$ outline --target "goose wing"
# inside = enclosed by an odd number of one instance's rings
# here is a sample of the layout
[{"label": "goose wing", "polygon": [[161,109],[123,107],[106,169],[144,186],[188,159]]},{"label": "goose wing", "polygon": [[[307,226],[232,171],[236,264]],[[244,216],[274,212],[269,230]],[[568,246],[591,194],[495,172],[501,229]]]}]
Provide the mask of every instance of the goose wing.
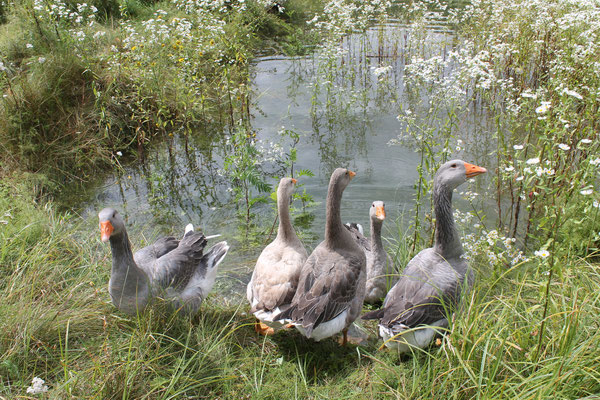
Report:
[{"label": "goose wing", "polygon": [[290,303],[296,291],[301,268],[307,257],[307,253],[288,246],[282,248],[273,246],[271,244],[264,249],[257,261],[249,289],[249,300],[252,306],[251,312],[255,312],[262,309],[269,311],[273,310],[281,305]]},{"label": "goose wing", "polygon": [[358,227],[358,224],[354,223],[350,223],[348,224],[344,224],[344,227],[351,233],[352,237],[357,244],[363,251],[370,252],[371,250],[371,244],[368,238],[367,239]]},{"label": "goose wing", "polygon": [[364,253],[360,252],[356,254],[351,252],[334,251],[325,247],[322,242],[311,254],[304,265],[299,281],[298,287],[290,308],[273,319],[289,319],[303,326],[308,334],[320,324],[331,320],[350,308],[352,301],[356,295],[360,272],[365,263]]},{"label": "goose wing", "polygon": [[150,273],[153,284],[163,288],[171,287],[177,289],[183,289],[194,274],[197,267],[202,265],[201,260],[203,256],[203,251],[206,245],[207,241],[204,235],[198,232],[189,232],[179,242],[176,248],[156,259],[152,265]]},{"label": "goose wing", "polygon": [[138,266],[145,269],[152,265],[156,260],[178,247],[179,243],[179,240],[171,236],[159,238],[154,244],[145,247],[134,253],[134,260]]},{"label": "goose wing", "polygon": [[460,275],[451,267],[449,263],[431,249],[426,249],[418,254],[407,266],[400,279],[387,295],[382,309],[366,314],[363,318],[381,318],[380,324],[389,327],[400,324],[410,328],[420,325],[428,325],[445,318],[456,303],[462,283]]}]

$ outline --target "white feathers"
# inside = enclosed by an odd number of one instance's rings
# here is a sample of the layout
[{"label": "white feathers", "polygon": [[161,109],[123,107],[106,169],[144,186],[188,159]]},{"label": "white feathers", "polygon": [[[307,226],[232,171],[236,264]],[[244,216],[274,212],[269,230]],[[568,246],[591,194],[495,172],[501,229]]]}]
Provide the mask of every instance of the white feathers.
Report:
[{"label": "white feathers", "polygon": [[306,336],[306,330],[299,324],[295,325],[298,331],[303,335],[318,342],[324,339],[332,336],[342,331],[346,326],[347,318],[348,314],[348,310],[346,310],[333,319],[326,322],[321,323],[315,328],[313,330],[310,336]]},{"label": "white feathers", "polygon": [[[184,235],[195,230],[193,224],[189,223],[190,224],[187,224],[185,228]],[[206,236],[204,237],[208,240],[215,238],[217,238],[221,236],[221,234],[217,234],[213,235]]]},{"label": "white feathers", "polygon": [[218,243],[212,247],[206,255],[206,260],[207,270],[206,274],[203,279],[199,283],[200,289],[202,294],[204,298],[208,295],[214,284],[216,278],[217,268],[220,263],[224,258],[228,251],[230,247],[225,241]]},{"label": "white feathers", "polygon": [[364,235],[364,230],[362,225],[358,223],[356,225],[358,230],[360,234]]},{"label": "white feathers", "polygon": [[184,235],[188,233],[189,232],[194,231],[194,229],[193,224],[189,223],[190,224],[187,224],[185,228]]},{"label": "white feathers", "polygon": [[351,229],[355,226],[358,231],[361,235],[364,235],[364,229],[362,225],[358,223],[353,223],[347,222],[349,223],[345,223],[345,227],[346,226]]},{"label": "white feathers", "polygon": [[379,327],[379,332],[384,341],[385,346],[393,349],[397,349],[399,353],[406,353],[411,351],[411,348],[425,348],[432,342],[436,335],[441,334],[445,329],[435,329],[447,327],[448,321],[444,318],[429,325],[410,329],[408,326],[402,324],[389,328],[380,324]]}]

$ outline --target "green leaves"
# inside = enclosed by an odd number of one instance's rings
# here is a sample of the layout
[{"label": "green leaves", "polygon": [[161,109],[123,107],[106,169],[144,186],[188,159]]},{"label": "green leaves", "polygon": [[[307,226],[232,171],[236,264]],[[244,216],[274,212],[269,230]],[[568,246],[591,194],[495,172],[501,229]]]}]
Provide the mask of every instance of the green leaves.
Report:
[{"label": "green leaves", "polygon": [[234,195],[234,201],[244,206],[240,211],[240,215],[245,219],[246,225],[250,224],[252,207],[259,203],[263,203],[267,202],[268,198],[260,193],[269,193],[272,189],[272,185],[267,182],[269,175],[263,169],[264,162],[263,155],[256,145],[255,134],[249,131],[245,125],[240,124],[236,131],[226,143],[229,151],[224,161],[224,171],[225,175],[230,182],[232,191]]},{"label": "green leaves", "polygon": [[313,172],[311,170],[305,169],[303,169],[296,172],[296,174],[297,177],[307,176],[309,177],[313,177],[315,176]]}]

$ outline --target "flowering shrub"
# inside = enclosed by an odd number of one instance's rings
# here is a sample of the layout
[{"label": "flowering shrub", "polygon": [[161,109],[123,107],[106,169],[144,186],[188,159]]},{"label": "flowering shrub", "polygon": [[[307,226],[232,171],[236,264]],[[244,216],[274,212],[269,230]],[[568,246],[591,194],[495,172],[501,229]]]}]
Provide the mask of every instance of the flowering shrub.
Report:
[{"label": "flowering shrub", "polygon": [[469,263],[479,269],[487,268],[480,272],[484,272],[488,268],[493,271],[498,275],[504,271],[521,263],[530,261],[516,245],[516,239],[501,235],[497,230],[486,231],[482,230],[476,234],[472,233],[465,235],[462,239],[465,252],[463,257],[471,262]]},{"label": "flowering shrub", "polygon": [[[456,156],[463,147],[459,141],[486,148],[487,154],[493,154],[498,172],[494,177],[496,189],[482,195],[496,200],[500,229],[512,238],[519,238],[527,244],[533,240],[542,243],[553,237],[580,251],[595,247],[596,214],[592,203],[597,200],[597,167],[591,163],[597,158],[599,124],[596,116],[597,96],[600,91],[597,56],[600,27],[597,23],[599,12],[595,1],[509,1],[477,0],[469,3],[465,10],[447,9],[442,2],[432,2],[424,12],[422,4],[409,10],[418,18],[412,24],[412,47],[421,49],[432,40],[421,37],[422,27],[444,19],[457,25],[458,38],[452,46],[438,42],[438,52],[411,55],[404,69],[404,78],[409,96],[424,99],[400,110],[398,118],[404,130],[391,144],[409,145],[421,153],[424,169],[430,180],[439,162]],[[487,109],[494,122],[484,121],[483,139],[469,136],[469,127],[465,125],[473,111]],[[426,193],[431,185],[423,180],[418,183],[419,193]]]},{"label": "flowering shrub", "polygon": [[[184,135],[213,124],[219,130],[249,117],[250,91],[247,84],[250,72],[248,60],[252,55],[261,30],[283,22],[267,10],[262,2],[240,0],[232,1],[176,0],[161,2],[160,7],[146,2],[46,0],[29,0],[11,4],[13,36],[8,35],[0,40],[0,120],[0,141],[9,145],[5,164],[31,171],[41,171],[60,181],[74,172],[83,178],[96,167],[112,163],[116,153],[132,145],[140,151],[157,134],[178,132]],[[57,162],[51,164],[45,162],[51,152]]]}]

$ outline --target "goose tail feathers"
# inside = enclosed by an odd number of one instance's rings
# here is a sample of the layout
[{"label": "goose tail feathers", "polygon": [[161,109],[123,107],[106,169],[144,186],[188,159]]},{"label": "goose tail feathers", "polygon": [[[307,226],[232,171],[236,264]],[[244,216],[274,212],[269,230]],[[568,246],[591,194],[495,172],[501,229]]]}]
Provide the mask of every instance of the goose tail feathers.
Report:
[{"label": "goose tail feathers", "polygon": [[225,240],[216,244],[203,256],[204,262],[206,266],[208,271],[216,270],[216,268],[226,255],[230,247]]}]

